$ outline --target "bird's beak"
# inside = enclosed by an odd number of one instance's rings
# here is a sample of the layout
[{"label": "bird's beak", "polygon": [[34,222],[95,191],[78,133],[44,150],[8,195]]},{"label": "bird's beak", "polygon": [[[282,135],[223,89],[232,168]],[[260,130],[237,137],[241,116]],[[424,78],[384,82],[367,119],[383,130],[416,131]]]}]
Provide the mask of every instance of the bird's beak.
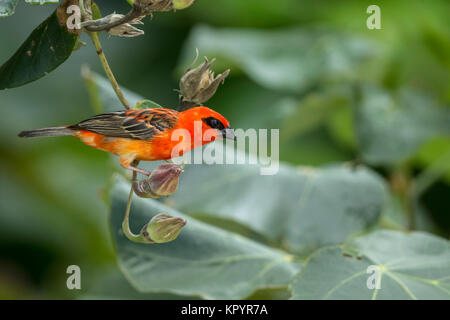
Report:
[{"label": "bird's beak", "polygon": [[228,139],[236,141],[236,137],[234,132],[233,129],[229,128],[227,128],[220,131],[222,132],[222,136],[224,139]]}]

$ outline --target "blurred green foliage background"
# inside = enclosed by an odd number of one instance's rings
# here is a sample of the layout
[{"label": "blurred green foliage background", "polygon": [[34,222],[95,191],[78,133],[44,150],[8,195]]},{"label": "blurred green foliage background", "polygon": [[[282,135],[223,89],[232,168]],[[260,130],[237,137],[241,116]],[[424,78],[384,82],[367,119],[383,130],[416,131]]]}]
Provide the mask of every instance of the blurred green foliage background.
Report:
[{"label": "blurred green foliage background", "polygon": [[[233,72],[208,105],[225,115],[236,128],[280,128],[280,159],[291,164],[316,166],[343,161],[361,162],[370,166],[387,178],[392,194],[379,223],[386,228],[427,230],[448,238],[450,229],[450,80],[450,25],[448,21],[450,3],[444,0],[424,1],[376,1],[381,8],[382,30],[368,30],[366,8],[375,1],[229,0],[198,0],[191,8],[174,13],[156,13],[153,19],[145,18],[145,36],[132,39],[101,36],[104,51],[119,82],[127,88],[164,106],[176,107],[178,79],[193,58],[195,46],[201,49],[200,54],[218,58],[214,68],[219,72],[230,66]],[[74,52],[67,62],[44,78],[25,86],[0,92],[0,103],[3,114],[0,122],[0,298],[63,298],[100,296],[117,291],[117,297],[142,298],[173,298],[172,295],[138,295],[117,272],[114,250],[108,229],[107,208],[102,199],[102,194],[115,165],[106,153],[89,148],[74,139],[20,140],[17,135],[21,130],[56,125],[75,123],[92,115],[94,111],[80,73],[83,63],[102,75],[100,64],[88,37],[81,38],[89,45]],[[6,61],[40,22],[53,12],[56,6],[30,6],[20,2],[14,15],[0,20],[0,62]],[[80,265],[84,285],[80,292],[66,290],[66,267],[72,264]],[[103,14],[128,11],[129,7],[125,0],[97,1]],[[408,196],[413,187],[417,196],[411,202]],[[115,283],[113,288],[95,283]],[[117,100],[117,110],[123,108]]]}]

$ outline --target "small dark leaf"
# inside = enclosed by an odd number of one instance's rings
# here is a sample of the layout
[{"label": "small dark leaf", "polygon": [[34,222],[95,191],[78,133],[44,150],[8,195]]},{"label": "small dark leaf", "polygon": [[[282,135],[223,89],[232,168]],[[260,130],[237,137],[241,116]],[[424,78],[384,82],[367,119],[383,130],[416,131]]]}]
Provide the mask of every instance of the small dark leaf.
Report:
[{"label": "small dark leaf", "polygon": [[134,108],[138,108],[142,109],[147,108],[161,108],[162,106],[157,103],[153,101],[148,99],[145,99],[138,102],[137,103],[134,107]]},{"label": "small dark leaf", "polygon": [[35,29],[16,52],[0,69],[0,89],[11,88],[17,87],[36,80],[49,73],[65,61],[70,56],[76,45],[79,35],[79,30],[73,29],[69,31],[66,27],[66,23],[67,15],[66,10],[68,6],[79,3],[75,0],[68,0],[61,5],[51,16]]}]

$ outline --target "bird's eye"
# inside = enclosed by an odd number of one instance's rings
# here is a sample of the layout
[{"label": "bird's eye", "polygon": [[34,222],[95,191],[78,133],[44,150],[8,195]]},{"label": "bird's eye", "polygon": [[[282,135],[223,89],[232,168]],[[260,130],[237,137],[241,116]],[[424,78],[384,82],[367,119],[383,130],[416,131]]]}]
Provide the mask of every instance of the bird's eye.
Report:
[{"label": "bird's eye", "polygon": [[218,127],[220,122],[216,119],[212,118],[214,119],[211,119],[210,124],[210,126],[214,128]]},{"label": "bird's eye", "polygon": [[223,126],[222,122],[217,119],[213,117],[208,117],[210,118],[203,119],[207,125],[211,127],[212,128],[220,130],[224,129],[224,124]]}]

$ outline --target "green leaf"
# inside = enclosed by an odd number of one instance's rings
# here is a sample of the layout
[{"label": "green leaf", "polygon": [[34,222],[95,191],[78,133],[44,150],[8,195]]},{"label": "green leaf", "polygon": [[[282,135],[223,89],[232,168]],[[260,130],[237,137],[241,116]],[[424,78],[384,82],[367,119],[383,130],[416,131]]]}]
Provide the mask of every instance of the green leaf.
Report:
[{"label": "green leaf", "polygon": [[0,0],[0,17],[5,17],[14,14],[16,5],[17,5],[18,1],[19,0]]},{"label": "green leaf", "polygon": [[66,28],[65,23],[67,15],[65,12],[66,7],[71,4],[71,1],[67,1],[57,9],[55,12],[34,30],[12,57],[4,64],[0,68],[0,89],[17,87],[36,80],[44,76],[56,68],[66,60],[71,54],[74,49],[78,39],[79,30],[72,30],[70,33]]},{"label": "green leaf", "polygon": [[156,214],[164,213],[187,219],[187,224],[177,239],[169,243],[160,245],[154,244],[140,244],[129,241],[122,233],[121,227],[130,188],[130,184],[116,177],[111,193],[111,227],[118,254],[120,267],[129,281],[141,292],[168,292],[186,295],[198,295],[204,298],[215,299],[239,299],[247,297],[258,288],[286,286],[298,269],[300,263],[292,262],[292,256],[280,251],[257,243],[243,237],[200,222],[151,199],[135,198],[132,205],[130,221],[132,230],[140,228]]},{"label": "green leaf", "polygon": [[205,26],[194,28],[185,46],[182,60],[183,70],[189,64],[197,47],[202,55],[215,56],[226,59],[228,63],[236,65],[244,71],[251,79],[265,87],[277,90],[299,92],[312,87],[323,81],[334,81],[354,78],[357,72],[357,67],[376,52],[374,46],[366,40],[345,34],[341,34],[320,29],[293,28],[273,31],[263,31],[240,29],[215,29]]},{"label": "green leaf", "polygon": [[137,102],[134,108],[144,108],[142,109],[149,108],[162,108],[162,106],[153,101],[152,101],[148,99],[144,99],[144,100]]},{"label": "green leaf", "polygon": [[385,165],[399,162],[413,155],[420,146],[429,139],[441,134],[450,134],[450,109],[439,106],[434,100],[409,89],[404,89],[394,94],[377,87],[363,87],[360,92],[358,101],[355,107],[355,127],[361,153],[364,159],[372,165]]},{"label": "green leaf", "polygon": [[140,293],[131,285],[116,266],[113,268],[102,268],[99,272],[100,274],[94,281],[90,281],[88,290],[84,292],[77,298],[84,300],[141,300],[171,300],[194,299],[199,299],[191,296],[183,296],[165,293]]},{"label": "green leaf", "polygon": [[[362,167],[336,166],[317,169],[306,167],[297,168],[286,165],[281,165],[276,175],[261,175],[259,165],[215,165],[186,165],[185,170],[181,177],[178,192],[167,199],[167,204],[181,211],[200,218],[209,217],[231,220],[237,222],[262,235],[267,239],[299,254],[308,254],[313,250],[326,245],[342,243],[351,235],[362,231],[376,222],[384,202],[385,192],[383,183],[379,177],[371,171]],[[149,169],[148,164],[142,163],[143,167]],[[244,155],[238,154],[240,158]]]},{"label": "green leaf", "polygon": [[26,3],[33,5],[37,5],[52,4],[58,4],[59,2],[59,0],[25,0]]},{"label": "green leaf", "polygon": [[92,15],[92,19],[95,20],[102,18],[102,15],[100,9],[96,3],[94,2],[92,2],[91,7]]},{"label": "green leaf", "polygon": [[[450,299],[450,250],[449,241],[426,233],[416,232],[409,234],[391,231],[378,231],[360,238],[356,238],[348,246],[352,251],[356,251],[354,256],[350,256],[339,247],[325,248],[314,253],[304,265],[292,284],[293,299]],[[380,289],[368,289],[367,283],[369,277],[374,273],[368,273],[367,268],[373,264],[379,268],[381,277]]]}]

